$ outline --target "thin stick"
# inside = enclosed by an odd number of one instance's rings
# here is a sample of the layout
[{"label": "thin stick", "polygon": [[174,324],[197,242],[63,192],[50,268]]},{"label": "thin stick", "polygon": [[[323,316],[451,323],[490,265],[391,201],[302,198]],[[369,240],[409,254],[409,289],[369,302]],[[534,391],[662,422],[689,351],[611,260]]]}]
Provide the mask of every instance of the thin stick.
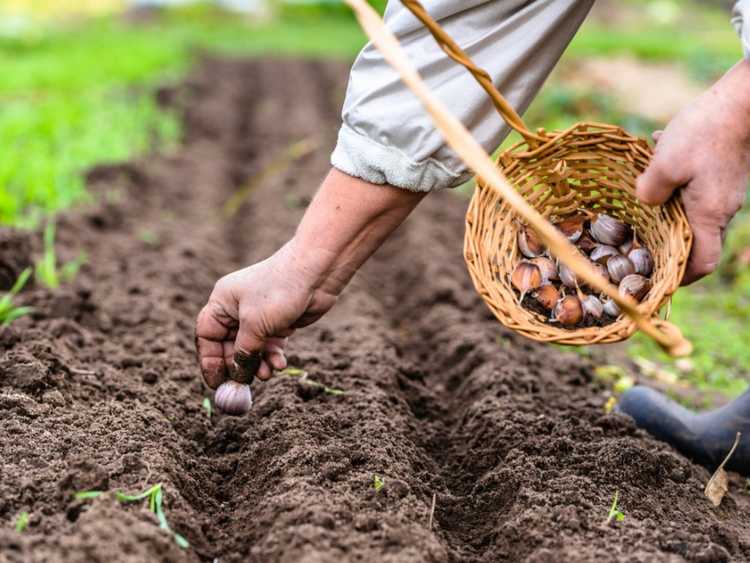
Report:
[{"label": "thin stick", "polygon": [[377,12],[363,0],[346,0],[355,13],[362,28],[387,61],[396,69],[403,81],[420,100],[447,142],[482,181],[506,200],[525,221],[533,227],[549,250],[573,270],[577,277],[611,298],[629,315],[640,329],[651,337],[673,356],[688,355],[692,350],[692,346],[673,325],[668,333],[658,328],[638,310],[638,304],[631,298],[620,295],[616,287],[605,281],[576,251],[573,245],[533,208],[507,180],[483,149],[458,119],[454,117],[427,87],[411,64],[396,38],[387,28]]},{"label": "thin stick", "polygon": [[431,509],[430,513],[429,518],[428,530],[432,530],[433,524],[433,520],[436,507],[436,494],[435,492],[433,493]]}]

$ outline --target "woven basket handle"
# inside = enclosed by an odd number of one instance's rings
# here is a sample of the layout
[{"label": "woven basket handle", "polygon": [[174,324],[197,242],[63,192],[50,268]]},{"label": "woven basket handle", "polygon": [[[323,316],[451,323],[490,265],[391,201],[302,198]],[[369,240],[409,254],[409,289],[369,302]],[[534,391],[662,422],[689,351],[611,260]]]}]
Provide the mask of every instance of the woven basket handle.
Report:
[{"label": "woven basket handle", "polygon": [[529,130],[520,116],[494,85],[490,76],[487,71],[477,66],[465,52],[440,26],[429,14],[418,0],[401,0],[402,4],[410,10],[423,24],[430,32],[444,52],[452,59],[466,68],[472,75],[489,96],[495,107],[508,125],[521,134],[532,148],[545,139]]},{"label": "woven basket handle", "polygon": [[381,18],[365,0],[345,0],[355,13],[364,31],[390,64],[397,70],[402,80],[420,100],[449,145],[476,174],[488,186],[507,202],[538,234],[549,250],[573,270],[577,277],[613,299],[644,333],[648,334],[669,353],[675,356],[689,355],[693,346],[682,335],[677,327],[665,321],[646,317],[632,298],[621,296],[616,287],[604,280],[583,257],[578,254],[574,246],[558,230],[533,208],[507,180],[492,160],[459,120],[455,118],[430,90],[413,67],[395,37],[388,29]]}]

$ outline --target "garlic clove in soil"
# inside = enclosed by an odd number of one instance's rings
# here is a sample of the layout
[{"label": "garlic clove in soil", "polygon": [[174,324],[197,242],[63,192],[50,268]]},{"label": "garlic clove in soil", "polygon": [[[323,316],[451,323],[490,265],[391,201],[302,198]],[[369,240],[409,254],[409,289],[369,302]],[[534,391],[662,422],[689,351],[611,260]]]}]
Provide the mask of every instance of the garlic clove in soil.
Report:
[{"label": "garlic clove in soil", "polygon": [[627,276],[635,273],[636,271],[634,264],[626,257],[618,254],[619,255],[613,256],[607,261],[607,268],[610,278],[614,283],[618,284]]},{"label": "garlic clove in soil", "polygon": [[542,283],[547,283],[551,281],[559,279],[557,269],[554,262],[550,258],[544,257],[538,257],[530,260],[530,262],[539,268],[542,278]]},{"label": "garlic clove in soil", "polygon": [[651,282],[643,276],[639,274],[631,274],[622,279],[619,285],[619,293],[624,296],[629,296],[633,298],[637,301],[641,301],[651,288]]},{"label": "garlic clove in soil", "polygon": [[524,256],[528,258],[535,258],[540,256],[544,253],[545,247],[534,230],[528,227],[521,227],[518,232],[517,243],[519,249]]},{"label": "garlic clove in soil", "polygon": [[592,221],[590,231],[594,239],[604,244],[617,247],[626,242],[631,237],[631,230],[628,225],[606,214],[600,214]]},{"label": "garlic clove in soil", "polygon": [[238,382],[230,379],[221,384],[216,390],[214,400],[215,404],[219,410],[226,414],[234,416],[238,416],[246,414],[250,409],[252,405],[252,393],[248,384]]},{"label": "garlic clove in soil", "polygon": [[635,267],[635,273],[648,277],[653,272],[654,266],[654,262],[653,257],[647,248],[637,248],[632,250],[628,253],[628,257]]}]

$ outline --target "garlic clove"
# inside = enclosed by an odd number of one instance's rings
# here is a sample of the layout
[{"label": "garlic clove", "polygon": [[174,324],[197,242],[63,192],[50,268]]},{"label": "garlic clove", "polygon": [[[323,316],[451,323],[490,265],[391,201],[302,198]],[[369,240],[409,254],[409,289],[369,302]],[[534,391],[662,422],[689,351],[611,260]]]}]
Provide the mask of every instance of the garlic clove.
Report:
[{"label": "garlic clove", "polygon": [[543,307],[551,312],[560,298],[560,294],[558,289],[553,285],[547,284],[542,286],[537,290],[533,294],[534,299]]},{"label": "garlic clove", "polygon": [[214,402],[219,410],[226,414],[234,416],[242,415],[248,412],[252,405],[252,394],[249,385],[235,381],[230,379],[221,384],[216,390],[214,398]]},{"label": "garlic clove", "polygon": [[588,318],[592,318],[597,320],[601,318],[603,314],[603,304],[595,295],[585,295],[580,299],[584,317]]},{"label": "garlic clove", "polygon": [[607,263],[607,268],[611,281],[618,284],[627,276],[635,273],[635,265],[626,257],[618,254],[618,255],[610,257]]},{"label": "garlic clove", "polygon": [[542,275],[538,266],[528,261],[522,261],[515,268],[511,276],[511,283],[521,294],[521,299],[523,299],[526,293],[532,290],[539,288],[542,284]]},{"label": "garlic clove", "polygon": [[603,312],[612,317],[618,317],[621,313],[620,309],[616,302],[610,298],[605,301],[603,305]]},{"label": "garlic clove", "polygon": [[633,298],[637,301],[641,301],[651,288],[651,282],[643,276],[639,274],[630,274],[622,279],[619,285],[619,293],[624,296],[629,296]]},{"label": "garlic clove", "polygon": [[640,274],[647,277],[650,276],[654,268],[654,261],[652,256],[648,249],[642,248],[636,248],[629,252],[628,256],[635,268],[635,273]]},{"label": "garlic clove", "polygon": [[569,240],[569,241],[574,243],[578,241],[583,234],[586,220],[585,216],[580,215],[566,218],[554,224]]},{"label": "garlic clove", "polygon": [[578,283],[577,278],[573,270],[563,263],[559,261],[558,266],[559,279],[565,286],[570,288],[574,288],[578,287]]},{"label": "garlic clove", "polygon": [[591,265],[604,280],[607,284],[611,281],[607,267],[605,265],[595,262],[591,262]]},{"label": "garlic clove", "polygon": [[530,258],[534,258],[542,255],[545,251],[545,247],[534,230],[528,227],[523,226],[518,230],[517,241],[518,247],[523,256]]},{"label": "garlic clove", "polygon": [[577,248],[582,252],[586,254],[590,254],[595,248],[598,244],[585,232],[581,237],[576,244]]},{"label": "garlic clove", "polygon": [[607,261],[613,256],[620,255],[618,249],[612,246],[603,244],[598,244],[592,251],[590,255],[590,259],[595,262],[600,263],[606,265]]},{"label": "garlic clove", "polygon": [[631,235],[631,230],[628,225],[606,214],[600,214],[592,221],[590,231],[593,238],[601,243],[617,247],[626,242]]},{"label": "garlic clove", "polygon": [[572,326],[577,324],[583,319],[583,312],[580,300],[575,295],[568,295],[559,300],[555,306],[553,314],[554,314],[554,320],[566,326]]},{"label": "garlic clove", "polygon": [[546,257],[538,257],[532,259],[529,261],[540,269],[543,283],[559,279],[557,269],[554,262],[550,259]]}]

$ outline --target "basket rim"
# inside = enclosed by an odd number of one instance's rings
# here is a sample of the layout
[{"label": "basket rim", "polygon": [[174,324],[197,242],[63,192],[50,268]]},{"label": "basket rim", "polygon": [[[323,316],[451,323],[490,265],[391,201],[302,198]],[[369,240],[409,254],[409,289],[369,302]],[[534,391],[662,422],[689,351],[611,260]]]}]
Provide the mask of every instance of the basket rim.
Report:
[{"label": "basket rim", "polygon": [[[618,342],[629,338],[637,329],[637,323],[623,312],[614,322],[604,326],[583,327],[569,329],[548,324],[536,313],[524,308],[530,315],[525,325],[515,321],[505,314],[488,299],[487,279],[482,279],[471,265],[480,254],[474,250],[476,244],[482,244],[481,240],[474,240],[473,222],[480,214],[481,200],[484,191],[490,189],[481,178],[477,178],[476,186],[465,216],[466,226],[464,237],[464,256],[474,287],[498,320],[506,327],[533,340],[568,345],[580,345]],[[619,126],[593,122],[579,122],[566,129],[549,132],[538,130],[547,140],[540,147],[536,146],[529,150],[523,150],[529,144],[523,139],[497,155],[494,162],[502,171],[505,163],[521,162],[526,159],[532,159],[543,152],[542,147],[546,150],[569,135],[576,133],[600,135],[604,132],[610,133],[614,140],[634,146],[644,160],[650,159],[652,152],[646,139],[632,135]],[[665,208],[678,226],[678,234],[682,239],[685,256],[679,256],[669,262],[675,265],[675,270],[667,275],[675,282],[664,288],[655,288],[656,293],[649,296],[648,301],[640,304],[639,309],[643,314],[659,322],[658,313],[679,287],[679,283],[684,275],[692,243],[693,236],[680,197],[674,197],[660,207]],[[623,188],[632,196],[639,207],[647,208],[636,200],[634,186],[628,185]],[[544,335],[534,330],[535,326],[544,327]],[[514,232],[519,228],[515,225]],[[484,208],[483,213],[489,212]],[[484,255],[490,256],[491,252]]]}]

